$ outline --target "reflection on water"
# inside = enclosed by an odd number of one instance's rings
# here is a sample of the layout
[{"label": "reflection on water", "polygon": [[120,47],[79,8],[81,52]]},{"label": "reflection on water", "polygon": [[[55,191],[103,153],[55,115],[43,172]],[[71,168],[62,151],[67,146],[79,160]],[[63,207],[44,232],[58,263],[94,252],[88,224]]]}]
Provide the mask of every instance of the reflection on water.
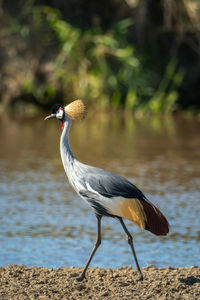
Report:
[{"label": "reflection on water", "polygon": [[[200,228],[199,218],[200,212],[199,181],[200,141],[199,135],[200,129],[200,122],[197,120],[178,117],[148,118],[136,120],[130,115],[123,116],[117,115],[95,115],[73,125],[71,132],[71,146],[75,156],[84,162],[111,170],[125,176],[141,188],[148,198],[158,206],[168,218],[171,226],[171,233],[165,238],[157,237],[146,231],[142,231],[129,221],[126,222],[135,239],[135,245],[141,267],[151,263],[158,266],[182,266],[199,265],[199,256]],[[0,265],[21,264],[52,267],[69,266],[83,266],[87,259],[95,241],[96,231],[96,219],[87,204],[77,196],[69,185],[62,166],[59,152],[60,124],[56,121],[43,122],[43,115],[41,118],[21,120],[10,117],[0,117],[0,221]],[[115,219],[104,218],[102,223],[103,227],[103,242],[96,255],[91,265],[102,267],[116,267],[132,264],[132,258],[122,229]]]}]

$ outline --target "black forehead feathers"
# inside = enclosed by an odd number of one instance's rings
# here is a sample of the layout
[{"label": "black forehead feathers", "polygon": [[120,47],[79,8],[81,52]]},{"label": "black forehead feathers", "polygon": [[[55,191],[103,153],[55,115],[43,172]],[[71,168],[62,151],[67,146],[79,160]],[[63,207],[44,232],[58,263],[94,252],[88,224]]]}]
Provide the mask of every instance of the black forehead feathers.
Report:
[{"label": "black forehead feathers", "polygon": [[56,113],[61,106],[64,110],[64,107],[60,104],[54,104],[51,109],[52,113]]}]

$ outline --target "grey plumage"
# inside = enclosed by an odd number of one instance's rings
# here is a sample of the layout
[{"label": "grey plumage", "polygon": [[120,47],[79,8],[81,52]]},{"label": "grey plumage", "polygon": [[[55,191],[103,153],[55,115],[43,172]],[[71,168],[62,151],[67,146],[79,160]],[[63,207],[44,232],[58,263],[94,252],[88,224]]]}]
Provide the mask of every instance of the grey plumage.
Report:
[{"label": "grey plumage", "polygon": [[146,198],[141,191],[129,181],[121,176],[106,170],[87,165],[80,162],[76,159],[72,153],[69,143],[69,130],[71,126],[71,121],[65,116],[65,122],[66,124],[62,133],[60,145],[61,155],[64,167],[69,180],[72,185],[78,194],[86,201],[95,209],[97,214],[100,214],[108,216],[113,214],[105,207],[103,208],[98,201],[101,200],[101,196],[105,198],[121,197],[128,198],[136,198],[141,200]]},{"label": "grey plumage", "polygon": [[103,196],[110,198],[110,197],[114,197],[119,196],[127,198],[137,198],[142,200],[144,197],[143,193],[135,186],[129,181],[121,176],[118,175],[113,173],[99,168],[94,168],[88,169],[89,171],[86,176],[88,182],[93,189]]}]

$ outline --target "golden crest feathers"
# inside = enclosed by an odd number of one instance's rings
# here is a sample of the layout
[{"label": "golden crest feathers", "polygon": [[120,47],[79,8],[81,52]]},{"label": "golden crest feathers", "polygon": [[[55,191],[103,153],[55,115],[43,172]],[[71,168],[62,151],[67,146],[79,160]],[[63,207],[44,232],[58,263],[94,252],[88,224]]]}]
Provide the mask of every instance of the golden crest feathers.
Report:
[{"label": "golden crest feathers", "polygon": [[64,108],[67,115],[71,120],[80,120],[84,118],[86,113],[85,106],[82,100],[78,99],[70,103]]}]

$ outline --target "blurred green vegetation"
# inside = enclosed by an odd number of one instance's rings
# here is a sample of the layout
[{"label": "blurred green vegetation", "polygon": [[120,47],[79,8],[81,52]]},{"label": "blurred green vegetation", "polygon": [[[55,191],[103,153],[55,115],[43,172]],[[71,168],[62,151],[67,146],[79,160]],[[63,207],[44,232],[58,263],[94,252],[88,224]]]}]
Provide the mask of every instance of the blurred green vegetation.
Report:
[{"label": "blurred green vegetation", "polygon": [[159,40],[150,49],[146,49],[148,41],[142,49],[130,39],[130,32],[134,25],[134,18],[127,18],[114,22],[105,28],[97,24],[80,27],[69,22],[63,16],[60,9],[52,6],[42,5],[32,0],[22,2],[20,13],[16,16],[10,17],[3,36],[20,36],[31,49],[33,54],[38,57],[38,66],[33,76],[23,76],[19,83],[20,92],[14,100],[5,103],[17,103],[22,100],[44,108],[47,108],[55,102],[64,102],[77,98],[82,98],[89,106],[104,108],[118,108],[145,113],[149,112],[156,113],[172,112],[182,108],[197,110],[196,102],[186,105],[180,100],[184,92],[184,88],[187,78],[187,63],[181,63],[178,51],[167,53],[157,55]]}]

